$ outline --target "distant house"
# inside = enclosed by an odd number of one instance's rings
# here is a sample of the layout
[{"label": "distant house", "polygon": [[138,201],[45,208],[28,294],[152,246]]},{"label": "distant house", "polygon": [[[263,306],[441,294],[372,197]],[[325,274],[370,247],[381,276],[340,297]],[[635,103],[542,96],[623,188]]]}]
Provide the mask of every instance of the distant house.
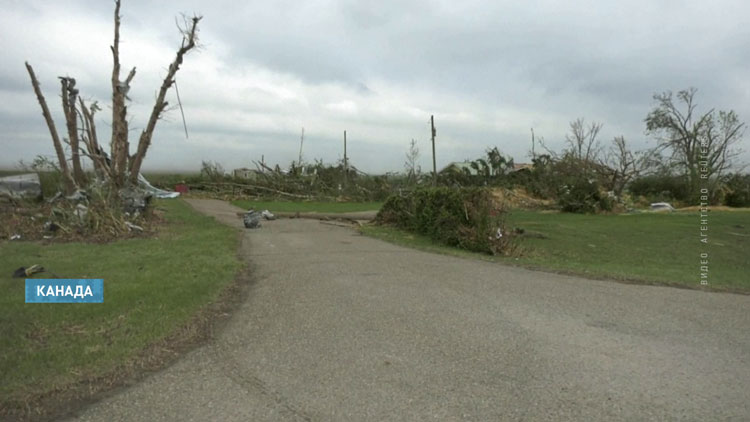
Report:
[{"label": "distant house", "polygon": [[[478,175],[478,171],[471,166],[472,161],[466,161],[462,162],[453,162],[449,164],[439,171],[440,174],[451,173],[460,173],[465,174],[467,173],[474,176]],[[533,169],[533,164],[529,163],[513,163],[513,169],[509,172],[530,171]]]},{"label": "distant house", "polygon": [[533,168],[533,164],[529,163],[514,163],[513,169],[512,172],[527,171],[531,171]]},{"label": "distant house", "polygon": [[233,169],[233,177],[239,179],[256,180],[260,172],[256,169],[243,168]]},{"label": "distant house", "polygon": [[438,172],[440,174],[455,173],[459,173],[463,174],[467,172],[471,175],[477,175],[478,171],[471,167],[471,161],[465,161],[463,162],[452,162],[447,165]]}]

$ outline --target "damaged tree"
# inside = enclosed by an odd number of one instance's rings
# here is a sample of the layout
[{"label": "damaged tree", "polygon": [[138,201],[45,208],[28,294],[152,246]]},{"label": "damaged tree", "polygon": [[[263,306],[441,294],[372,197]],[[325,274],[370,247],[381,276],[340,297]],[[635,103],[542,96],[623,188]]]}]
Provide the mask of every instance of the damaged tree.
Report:
[{"label": "damaged tree", "polygon": [[65,191],[69,194],[79,188],[85,187],[88,181],[82,167],[80,156],[84,155],[92,161],[97,177],[105,180],[117,190],[138,184],[138,179],[141,167],[149,147],[157,122],[162,116],[168,105],[166,94],[175,82],[175,76],[188,52],[196,47],[198,39],[198,27],[201,17],[195,16],[185,20],[180,30],[183,37],[181,44],[164,78],[148,121],[140,136],[136,151],[131,155],[130,150],[126,100],[130,85],[136,73],[136,67],[132,68],[124,80],[120,80],[121,65],[119,60],[120,28],[120,0],[116,0],[114,18],[114,40],[111,50],[113,58],[113,66],[111,79],[112,91],[112,129],[110,143],[110,156],[106,154],[99,144],[94,118],[96,111],[101,110],[96,102],[87,107],[83,99],[79,97],[75,79],[70,77],[60,77],[62,94],[62,104],[67,126],[68,138],[62,140],[70,146],[70,159],[66,157],[63,146],[32,67],[27,61],[26,65],[34,91],[41,106],[42,112],[50,132],[63,177]]}]

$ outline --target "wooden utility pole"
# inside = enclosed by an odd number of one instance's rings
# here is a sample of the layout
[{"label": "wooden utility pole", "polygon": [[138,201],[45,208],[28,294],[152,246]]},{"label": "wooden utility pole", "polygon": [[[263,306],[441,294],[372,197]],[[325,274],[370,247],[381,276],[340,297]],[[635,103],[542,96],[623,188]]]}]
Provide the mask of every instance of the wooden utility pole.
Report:
[{"label": "wooden utility pole", "polygon": [[535,129],[531,128],[531,132],[532,150],[532,160],[535,159],[535,139],[534,130]]},{"label": "wooden utility pole", "polygon": [[301,166],[302,164],[302,152],[304,136],[304,127],[302,127],[300,143],[300,148],[299,152],[298,165]]},{"label": "wooden utility pole", "polygon": [[346,187],[347,183],[348,171],[347,147],[346,131],[345,129],[344,132],[344,186]]},{"label": "wooden utility pole", "polygon": [[432,148],[433,170],[433,186],[437,186],[436,158],[435,155],[435,141],[436,131],[434,123],[434,115],[431,115],[431,130]]}]

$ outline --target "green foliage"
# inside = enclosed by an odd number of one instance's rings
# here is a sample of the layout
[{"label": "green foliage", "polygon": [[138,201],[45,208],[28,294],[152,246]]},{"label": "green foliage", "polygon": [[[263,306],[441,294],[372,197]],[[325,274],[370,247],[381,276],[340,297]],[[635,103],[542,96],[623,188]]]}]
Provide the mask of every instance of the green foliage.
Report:
[{"label": "green foliage", "polygon": [[644,196],[652,202],[669,201],[690,201],[690,185],[688,179],[684,176],[662,173],[640,177],[633,181],[628,188],[632,195],[639,196]]},{"label": "green foliage", "polygon": [[750,174],[743,174],[735,173],[729,175],[724,178],[725,195],[724,200],[725,205],[733,207],[750,207]]},{"label": "green foliage", "polygon": [[606,195],[601,193],[600,187],[595,179],[589,179],[581,175],[569,176],[558,192],[558,203],[561,207],[562,211],[574,213],[595,213],[603,211],[611,211],[613,207],[613,200]]},{"label": "green foliage", "polygon": [[[509,254],[512,250],[513,235],[505,231],[504,220],[506,212],[504,208],[496,204],[490,190],[482,188],[455,188],[440,187],[418,189],[405,196],[393,195],[387,199],[377,216],[377,222],[385,224],[391,224],[403,229],[427,236],[438,242],[472,251],[494,254]],[[499,229],[501,236],[497,236]]]}]

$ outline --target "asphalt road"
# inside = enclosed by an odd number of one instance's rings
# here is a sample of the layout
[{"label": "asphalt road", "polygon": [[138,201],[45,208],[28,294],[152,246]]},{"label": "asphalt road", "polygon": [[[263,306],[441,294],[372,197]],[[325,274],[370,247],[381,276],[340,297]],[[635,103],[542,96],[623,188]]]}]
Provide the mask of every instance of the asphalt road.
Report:
[{"label": "asphalt road", "polygon": [[[358,235],[355,231],[310,220],[293,219],[264,222],[262,229],[245,231],[243,247],[255,278],[247,299],[215,341],[186,355],[175,364],[136,385],[83,410],[78,421],[419,421],[423,420],[512,421],[750,421],[750,296],[590,280],[414,251]],[[197,208],[240,228],[235,209],[218,201],[190,201]]]}]

